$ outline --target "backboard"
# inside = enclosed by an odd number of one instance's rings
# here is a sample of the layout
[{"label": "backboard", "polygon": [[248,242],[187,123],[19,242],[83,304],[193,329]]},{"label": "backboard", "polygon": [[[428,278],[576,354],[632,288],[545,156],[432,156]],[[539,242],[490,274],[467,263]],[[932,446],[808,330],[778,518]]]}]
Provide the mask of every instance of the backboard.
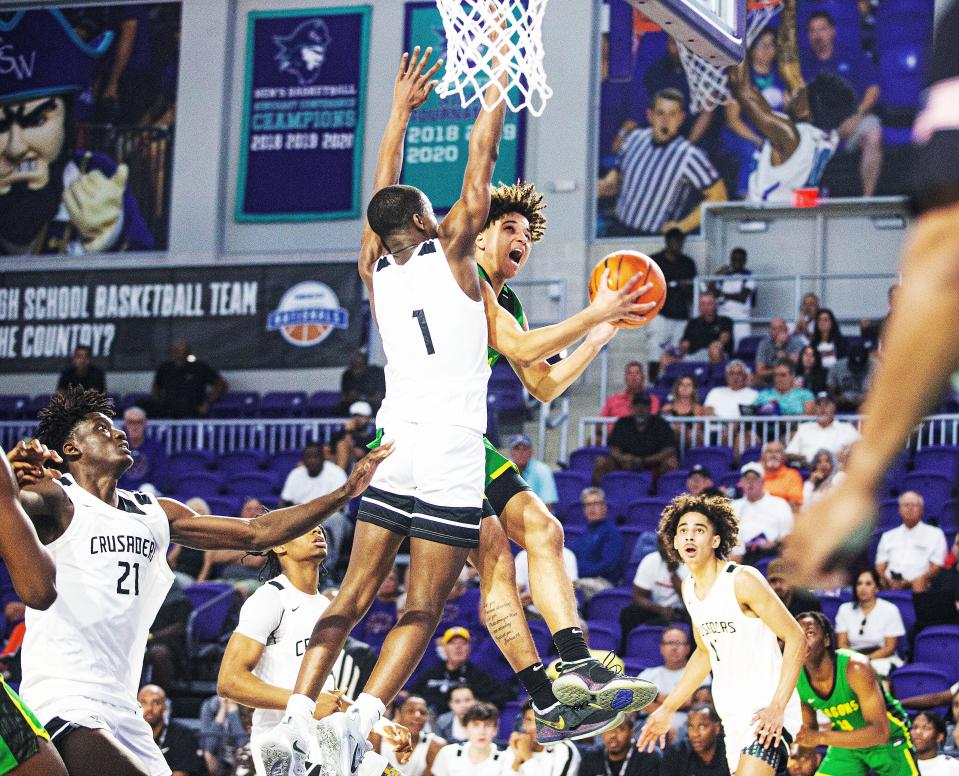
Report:
[{"label": "backboard", "polygon": [[747,0],[630,0],[633,5],[658,24],[679,43],[685,46],[713,65],[720,66],[737,64],[745,58]]}]

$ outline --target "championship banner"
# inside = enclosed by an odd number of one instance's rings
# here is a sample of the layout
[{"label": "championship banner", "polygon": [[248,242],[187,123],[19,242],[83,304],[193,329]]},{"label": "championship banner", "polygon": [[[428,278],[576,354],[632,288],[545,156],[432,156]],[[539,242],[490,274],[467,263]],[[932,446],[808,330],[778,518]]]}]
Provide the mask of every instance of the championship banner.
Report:
[{"label": "championship banner", "polygon": [[[469,133],[480,108],[478,102],[462,109],[458,97],[442,99],[433,91],[426,102],[413,113],[406,136],[404,161],[400,183],[416,186],[425,192],[438,213],[446,213],[459,198],[468,155]],[[433,47],[432,62],[441,57],[446,60],[446,37],[440,13],[435,2],[416,1],[405,3],[404,51],[412,52],[414,46]],[[492,178],[493,183],[503,182],[512,183],[523,176],[525,145],[525,111],[516,114],[507,110],[499,156]]]},{"label": "championship banner", "polygon": [[151,371],[168,358],[172,343],[187,336],[197,355],[218,369],[278,369],[346,366],[351,353],[363,344],[363,285],[352,263],[305,264],[55,272],[23,272],[0,274],[0,373],[57,372],[64,368],[77,344],[90,345],[95,362],[107,372]]},{"label": "championship banner", "polygon": [[246,70],[236,211],[237,221],[295,221],[354,218],[359,215],[366,70],[370,15],[369,5],[306,10],[258,11],[248,13]]}]

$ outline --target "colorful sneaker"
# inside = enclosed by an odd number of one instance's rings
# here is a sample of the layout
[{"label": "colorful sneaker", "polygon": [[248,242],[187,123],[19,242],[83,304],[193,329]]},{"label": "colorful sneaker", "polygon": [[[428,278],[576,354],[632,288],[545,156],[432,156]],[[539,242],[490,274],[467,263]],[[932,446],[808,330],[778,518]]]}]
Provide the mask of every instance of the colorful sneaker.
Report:
[{"label": "colorful sneaker", "polygon": [[306,776],[306,758],[309,748],[307,736],[299,734],[294,718],[287,716],[283,721],[266,734],[260,743],[260,751],[265,773],[269,776]]},{"label": "colorful sneaker", "polygon": [[316,727],[316,739],[320,749],[323,771],[330,776],[356,776],[366,752],[372,748],[370,743],[362,736],[355,713],[345,712],[337,712],[321,720]]},{"label": "colorful sneaker", "polygon": [[563,740],[575,740],[594,736],[621,724],[626,717],[622,712],[599,708],[589,705],[570,706],[561,702],[557,702],[543,711],[533,705],[537,742],[542,745],[551,745]]},{"label": "colorful sneaker", "polygon": [[646,706],[656,698],[658,691],[653,683],[634,677],[630,677],[619,671],[614,671],[596,659],[592,658],[586,660],[560,665],[558,678],[552,683],[553,694],[562,702],[574,706],[588,704],[613,711],[626,712],[638,711]]}]

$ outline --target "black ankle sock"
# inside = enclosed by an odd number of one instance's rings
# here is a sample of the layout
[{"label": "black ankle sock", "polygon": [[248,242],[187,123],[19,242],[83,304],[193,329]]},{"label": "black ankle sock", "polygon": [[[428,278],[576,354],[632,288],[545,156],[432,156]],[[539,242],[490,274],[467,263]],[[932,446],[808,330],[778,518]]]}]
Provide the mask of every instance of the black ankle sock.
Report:
[{"label": "black ankle sock", "polygon": [[553,634],[553,639],[559,653],[561,660],[565,663],[589,659],[591,656],[583,635],[582,629],[573,627],[560,630]]},{"label": "black ankle sock", "polygon": [[542,663],[537,663],[519,671],[516,675],[518,679],[530,696],[535,706],[539,709],[545,709],[553,705],[557,701],[551,690],[551,683],[545,672]]}]

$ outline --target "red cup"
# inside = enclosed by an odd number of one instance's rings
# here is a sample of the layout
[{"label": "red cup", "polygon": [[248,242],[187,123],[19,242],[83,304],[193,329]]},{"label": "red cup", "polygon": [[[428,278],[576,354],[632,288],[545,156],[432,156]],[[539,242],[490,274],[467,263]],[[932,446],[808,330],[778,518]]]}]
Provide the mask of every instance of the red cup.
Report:
[{"label": "red cup", "polygon": [[793,189],[794,199],[794,207],[799,208],[807,208],[814,207],[818,204],[819,192],[819,187],[810,187],[806,188]]}]

